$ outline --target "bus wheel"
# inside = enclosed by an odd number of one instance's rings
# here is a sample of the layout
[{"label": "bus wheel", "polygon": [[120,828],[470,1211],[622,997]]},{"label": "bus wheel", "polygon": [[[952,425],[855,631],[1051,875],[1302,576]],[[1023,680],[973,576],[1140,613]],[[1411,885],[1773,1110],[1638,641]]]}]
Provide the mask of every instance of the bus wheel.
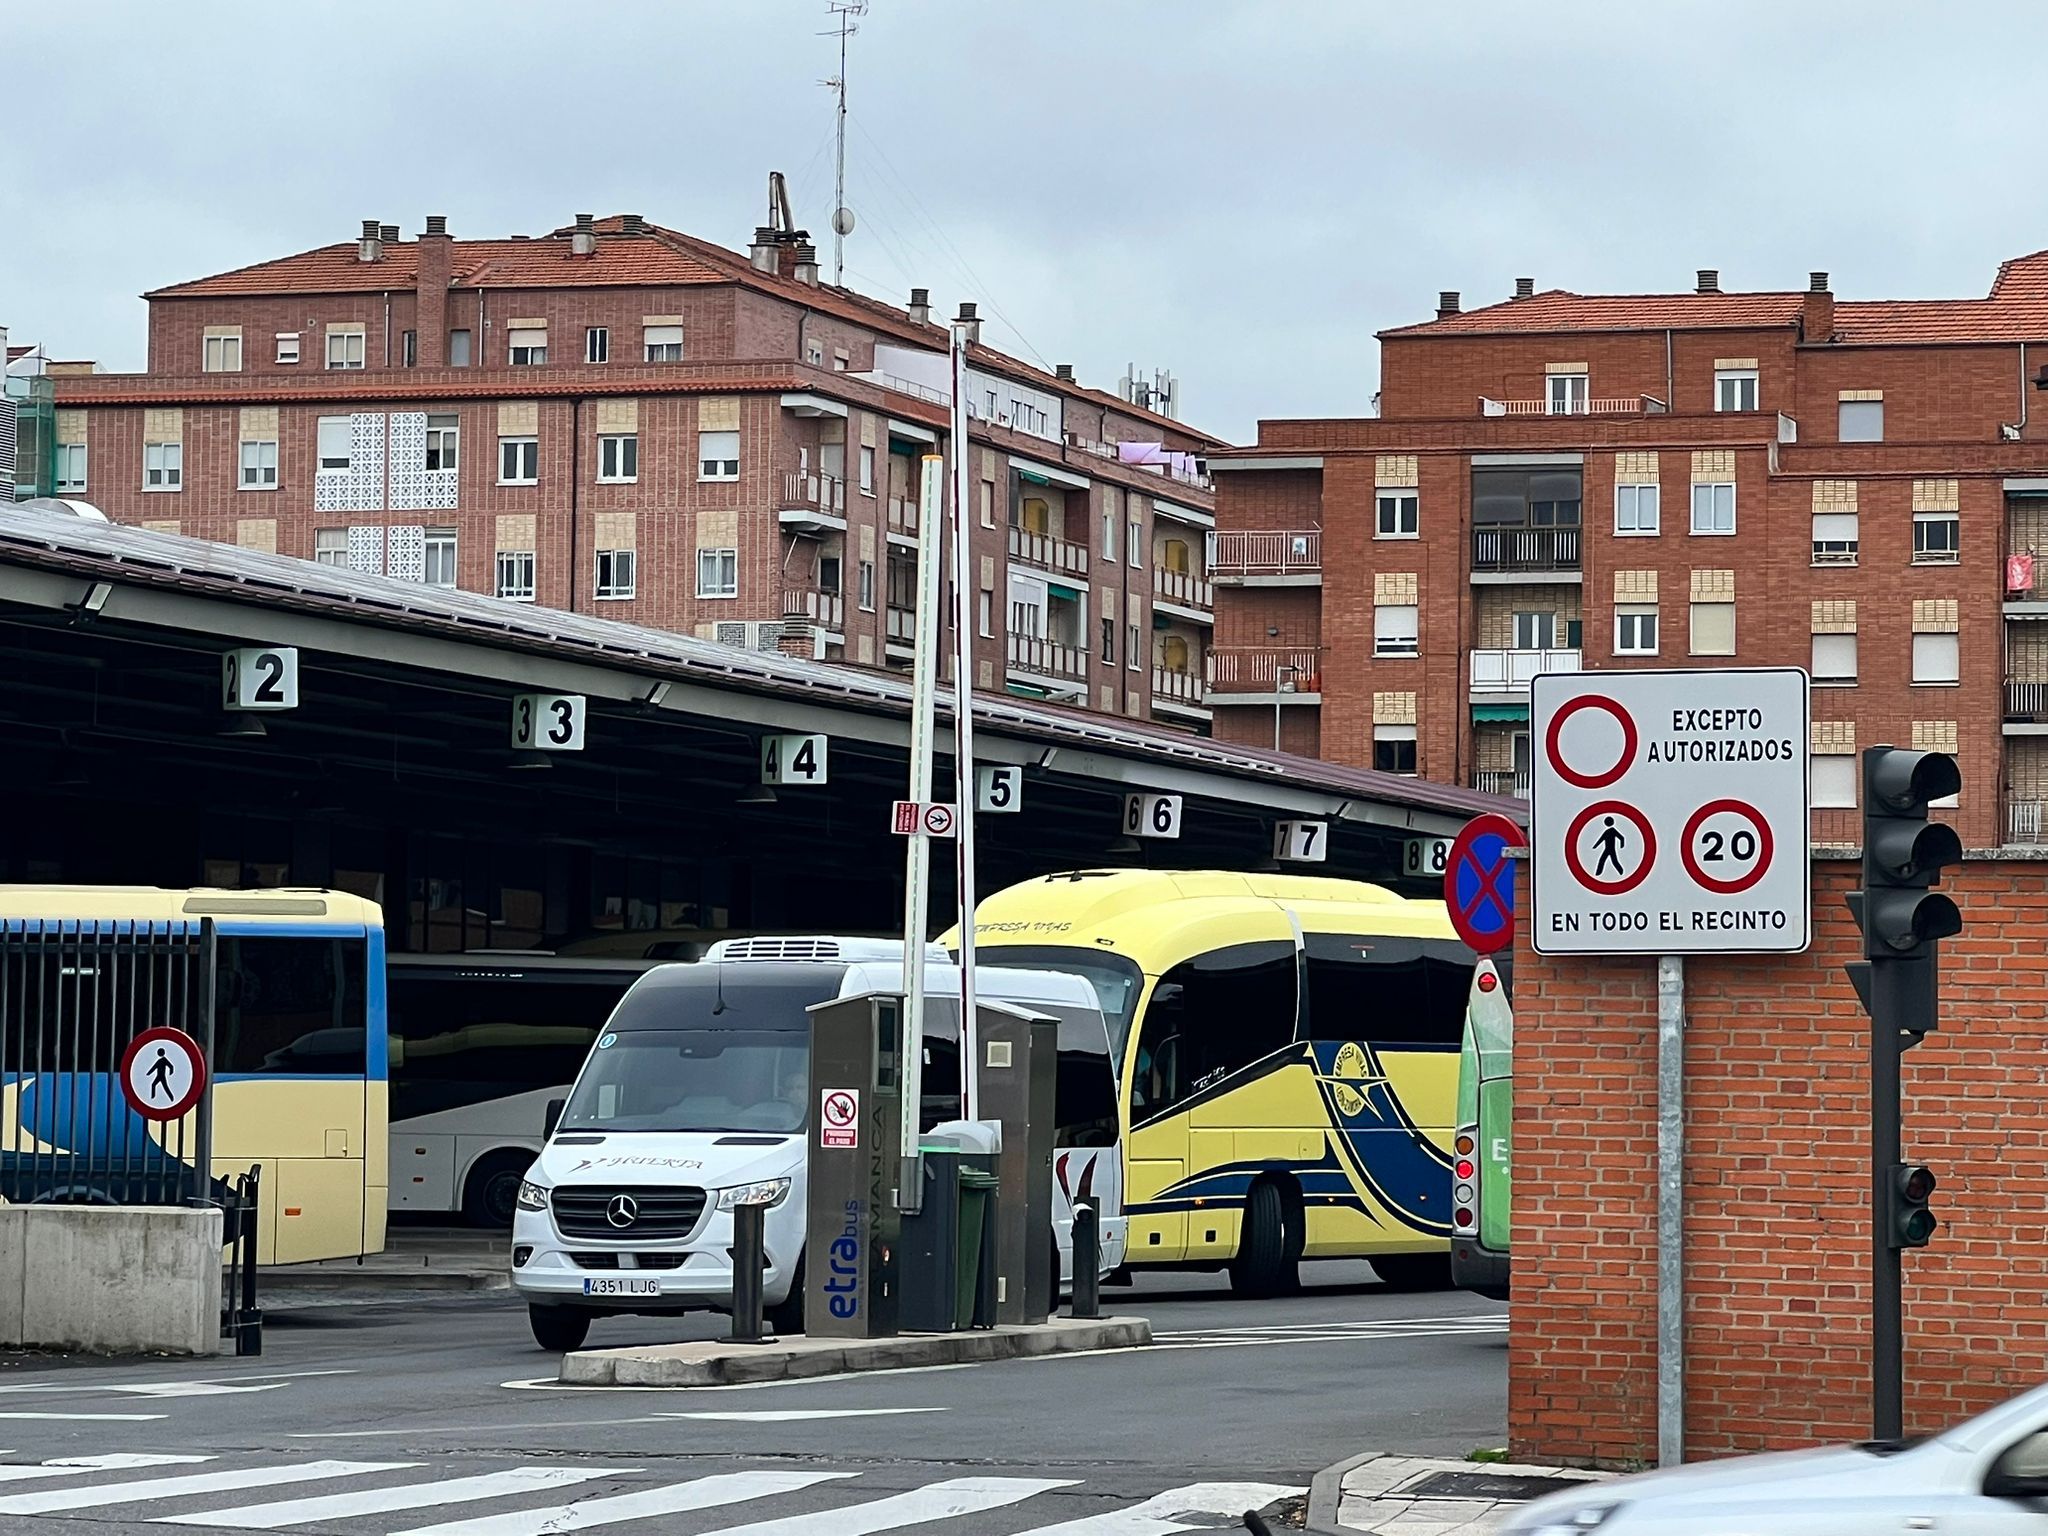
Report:
[{"label": "bus wheel", "polygon": [[1375,1273],[1392,1291],[1413,1292],[1449,1289],[1452,1285],[1450,1259],[1447,1254],[1381,1256],[1370,1260]]},{"label": "bus wheel", "polygon": [[509,1229],[513,1223],[519,1186],[534,1160],[534,1155],[521,1149],[492,1153],[479,1160],[468,1176],[463,1194],[462,1209],[465,1221],[480,1228]]},{"label": "bus wheel", "polygon": [[1298,1283],[1298,1262],[1289,1255],[1299,1250],[1288,1242],[1286,1208],[1279,1185],[1270,1179],[1261,1179],[1248,1193],[1237,1256],[1228,1267],[1233,1291],[1244,1298],[1268,1298],[1292,1291]]},{"label": "bus wheel", "polygon": [[591,1321],[590,1314],[581,1309],[529,1304],[529,1318],[532,1335],[541,1349],[555,1353],[566,1353],[580,1349],[587,1337]]}]

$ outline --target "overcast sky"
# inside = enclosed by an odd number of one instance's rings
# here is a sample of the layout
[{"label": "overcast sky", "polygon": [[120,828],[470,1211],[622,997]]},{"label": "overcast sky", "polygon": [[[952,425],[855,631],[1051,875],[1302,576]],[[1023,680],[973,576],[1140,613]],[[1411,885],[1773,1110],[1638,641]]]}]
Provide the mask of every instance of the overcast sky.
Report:
[{"label": "overcast sky", "polygon": [[[1376,330],[1427,318],[1440,288],[1462,289],[1467,307],[1507,296],[1517,275],[1580,291],[1678,291],[1709,265],[1729,288],[1796,288],[1824,268],[1842,297],[1980,296],[2002,258],[2048,245],[2039,62],[2048,52],[2048,8],[2035,4],[1793,0],[1584,0],[1574,5],[1346,0],[872,0],[851,44],[847,282],[900,302],[916,283],[944,309],[979,300],[992,343],[1111,389],[1128,363],[1178,374],[1190,422],[1247,441],[1258,417],[1365,413],[1377,384]],[[782,169],[830,270],[834,43],[825,0],[286,0],[0,0],[0,58],[8,61],[10,147],[0,189],[0,325],[59,354],[135,369],[145,361],[144,289],[351,237],[370,215],[415,234],[432,211],[462,237],[548,231],[579,211],[632,212],[738,247],[764,215],[766,172]]]}]

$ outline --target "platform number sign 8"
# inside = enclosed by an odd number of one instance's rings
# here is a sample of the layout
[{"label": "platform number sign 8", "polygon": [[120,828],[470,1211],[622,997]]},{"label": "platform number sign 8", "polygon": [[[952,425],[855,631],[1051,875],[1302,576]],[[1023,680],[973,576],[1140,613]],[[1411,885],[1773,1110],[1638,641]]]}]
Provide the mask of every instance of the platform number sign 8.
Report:
[{"label": "platform number sign 8", "polygon": [[295,709],[298,704],[298,654],[295,647],[262,647],[231,650],[223,655],[223,708],[232,711],[273,711]]},{"label": "platform number sign 8", "polygon": [[512,723],[512,744],[515,749],[542,751],[581,751],[584,746],[587,709],[585,697],[534,693],[516,695],[513,700]]},{"label": "platform number sign 8", "polygon": [[1406,876],[1418,878],[1442,878],[1447,869],[1450,840],[1437,838],[1406,839],[1403,871]]},{"label": "platform number sign 8", "polygon": [[821,734],[789,735],[767,735],[762,741],[760,782],[764,785],[822,785],[828,782],[828,738]]},{"label": "platform number sign 8", "polygon": [[1126,796],[1123,824],[1124,833],[1134,837],[1176,839],[1180,836],[1182,813],[1182,796],[1139,792]]}]

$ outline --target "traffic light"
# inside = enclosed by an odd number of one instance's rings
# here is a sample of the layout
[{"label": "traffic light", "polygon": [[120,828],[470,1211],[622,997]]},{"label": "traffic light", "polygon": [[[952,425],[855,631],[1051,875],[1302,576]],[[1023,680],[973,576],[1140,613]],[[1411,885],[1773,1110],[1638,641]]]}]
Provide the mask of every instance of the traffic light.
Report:
[{"label": "traffic light", "polygon": [[1920,1165],[1898,1164],[1893,1166],[1889,1183],[1887,1242],[1891,1248],[1920,1247],[1928,1244],[1939,1222],[1929,1208],[1929,1202],[1938,1182],[1930,1169]]},{"label": "traffic light", "polygon": [[1963,851],[1954,827],[1928,819],[1931,801],[1957,795],[1962,781],[1954,758],[1946,754],[1879,746],[1868,749],[1863,755],[1863,878],[1860,920],[1864,935],[1864,955],[1871,961],[1930,957],[1929,942],[1961,932],[1961,916],[1953,900],[1930,890],[1945,867],[1960,862]]}]

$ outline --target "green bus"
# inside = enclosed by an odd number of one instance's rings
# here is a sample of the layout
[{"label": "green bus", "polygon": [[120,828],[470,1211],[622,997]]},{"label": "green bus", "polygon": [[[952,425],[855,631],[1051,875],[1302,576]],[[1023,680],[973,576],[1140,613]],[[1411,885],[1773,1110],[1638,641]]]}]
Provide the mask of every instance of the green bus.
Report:
[{"label": "green bus", "polygon": [[1479,960],[1474,976],[1462,1036],[1455,1125],[1451,1271],[1454,1285],[1503,1302],[1509,1297],[1513,1014],[1510,998],[1511,968],[1507,954]]}]

